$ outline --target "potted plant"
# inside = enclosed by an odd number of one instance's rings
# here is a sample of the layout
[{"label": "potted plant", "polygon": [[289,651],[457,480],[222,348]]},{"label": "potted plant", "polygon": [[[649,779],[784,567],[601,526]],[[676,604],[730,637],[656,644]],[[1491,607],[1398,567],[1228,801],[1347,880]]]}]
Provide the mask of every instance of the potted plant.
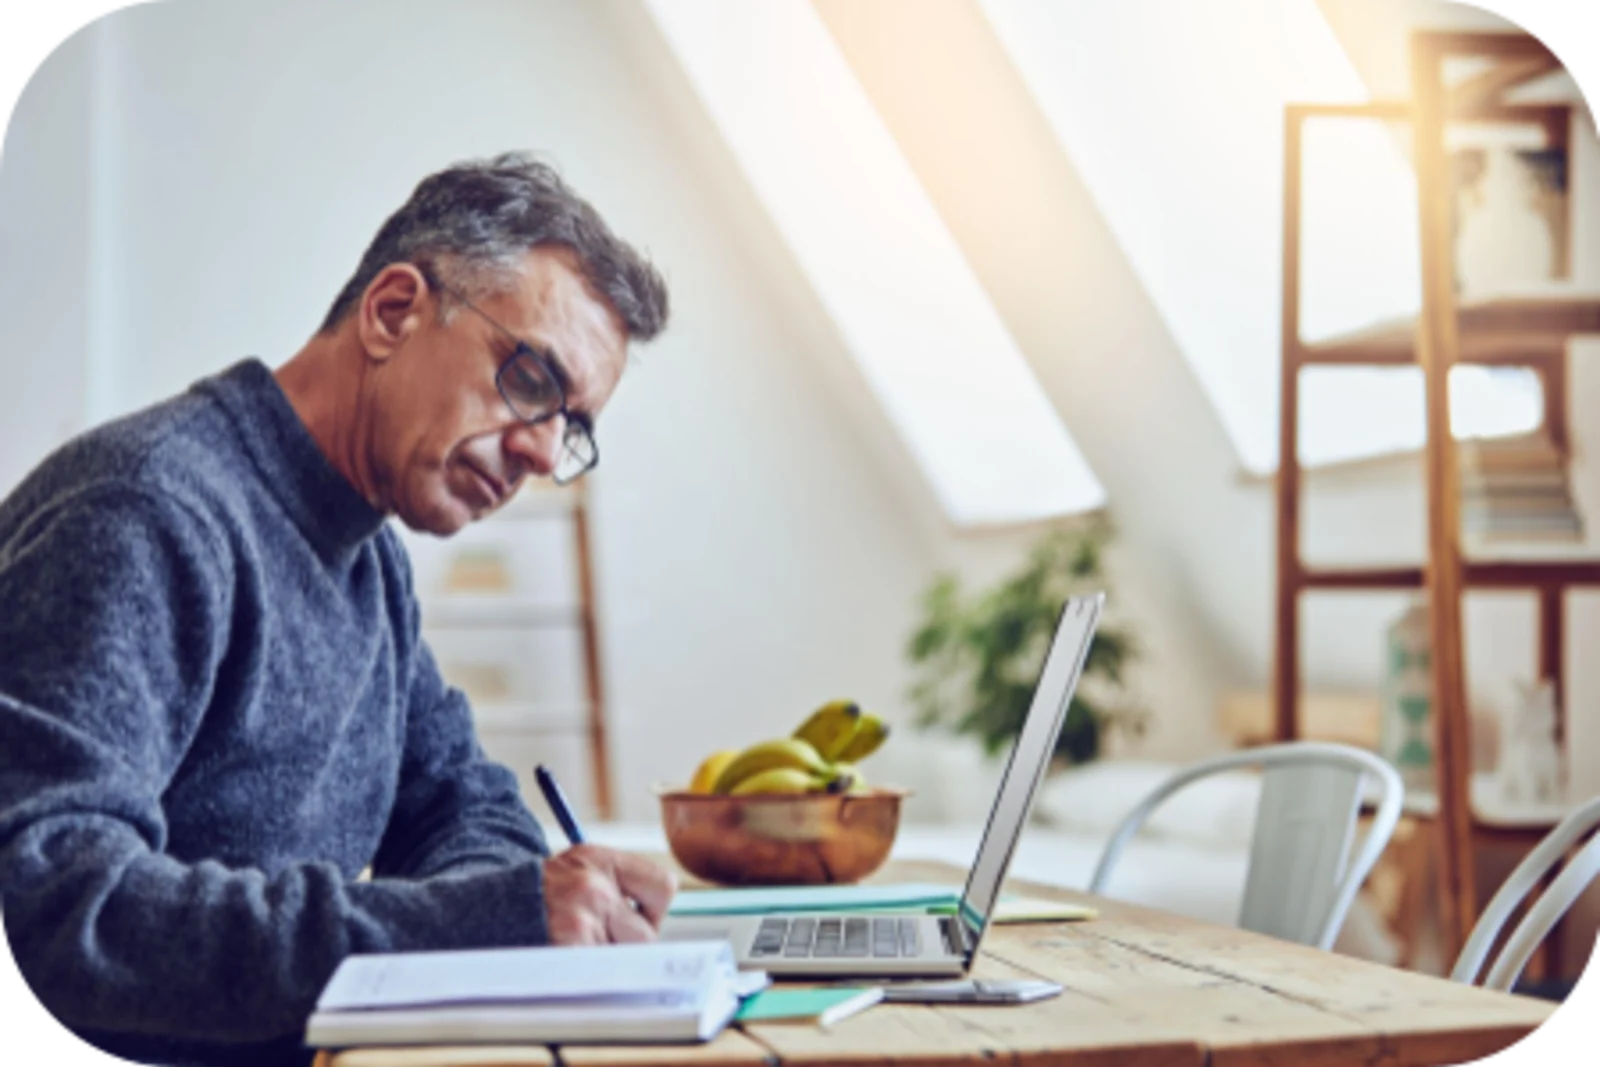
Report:
[{"label": "potted plant", "polygon": [[[1103,554],[1112,532],[1109,523],[1099,519],[1074,527],[1052,530],[1033,546],[1023,564],[992,587],[966,597],[955,574],[939,574],[922,596],[922,618],[907,644],[907,655],[918,675],[907,694],[917,711],[918,726],[946,725],[959,734],[974,734],[991,756],[1015,739],[1022,727],[1062,605],[1070,595],[1107,589]],[[1137,644],[1124,627],[1102,621],[1087,655],[1083,680],[1074,696],[1055,749],[1056,765],[1085,763],[1099,756],[1107,731],[1120,729],[1136,737],[1144,732],[1147,715],[1126,699],[1126,668],[1137,655]]]}]

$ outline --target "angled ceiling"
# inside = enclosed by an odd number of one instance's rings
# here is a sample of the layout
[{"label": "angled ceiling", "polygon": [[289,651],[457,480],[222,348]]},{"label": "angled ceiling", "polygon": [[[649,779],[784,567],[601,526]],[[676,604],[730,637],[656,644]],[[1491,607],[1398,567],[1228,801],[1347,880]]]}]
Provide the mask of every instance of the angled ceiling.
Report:
[{"label": "angled ceiling", "polygon": [[864,373],[882,410],[902,435],[949,519],[958,526],[995,525],[1040,520],[1099,508],[1106,500],[1101,487],[937,213],[807,0],[645,0],[651,15]]},{"label": "angled ceiling", "polygon": [[[1282,253],[1283,107],[1293,101],[1358,101],[1393,92],[1399,19],[1452,18],[1451,5],[1381,0],[1214,0],[1202,6],[1138,0],[1100,6],[1044,0],[958,0],[985,18],[1173,336],[1245,469],[1264,473],[1276,468]],[[646,7],[777,227],[947,516],[958,526],[1003,524],[1081,512],[1105,503],[1102,487],[935,207],[924,192],[925,181],[901,151],[810,0],[645,0]],[[1312,341],[1417,312],[1419,300],[1413,175],[1400,142],[1377,123],[1324,123],[1308,129],[1305,148],[1302,332]],[[1302,399],[1301,459],[1312,466],[1420,447],[1424,435],[1420,375],[1415,368],[1311,371]],[[1537,383],[1526,372],[1468,367],[1454,373],[1455,427],[1460,436],[1514,433],[1537,427],[1542,414]],[[1496,25],[1494,17],[1463,9],[1468,24]]]}]

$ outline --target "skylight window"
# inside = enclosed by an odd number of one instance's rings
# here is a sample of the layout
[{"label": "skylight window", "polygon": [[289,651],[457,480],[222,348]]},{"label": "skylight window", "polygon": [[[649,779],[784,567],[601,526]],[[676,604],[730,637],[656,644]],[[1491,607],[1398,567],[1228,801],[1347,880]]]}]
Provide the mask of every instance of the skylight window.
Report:
[{"label": "skylight window", "polygon": [[[1202,4],[1133,0],[1112,4],[1061,3],[1056,0],[981,0],[984,11],[1214,405],[1245,467],[1263,473],[1276,469],[1278,445],[1284,106],[1291,102],[1354,102],[1368,99],[1359,78],[1313,0],[1215,0]],[[1375,123],[1318,120],[1306,126],[1303,162],[1302,337],[1309,342],[1418,312],[1421,298],[1414,176],[1392,132]],[[1302,380],[1300,459],[1310,466],[1419,446],[1425,436],[1421,381],[1418,369],[1342,369],[1307,372]],[[1535,380],[1525,371],[1461,366],[1452,375],[1452,423],[1458,437],[1518,432],[1536,427],[1542,417]]]},{"label": "skylight window", "polygon": [[645,0],[647,8],[858,363],[883,409],[899,430],[948,516],[961,526],[1021,522],[1091,510],[1105,503],[1104,492],[822,22],[806,0]]}]

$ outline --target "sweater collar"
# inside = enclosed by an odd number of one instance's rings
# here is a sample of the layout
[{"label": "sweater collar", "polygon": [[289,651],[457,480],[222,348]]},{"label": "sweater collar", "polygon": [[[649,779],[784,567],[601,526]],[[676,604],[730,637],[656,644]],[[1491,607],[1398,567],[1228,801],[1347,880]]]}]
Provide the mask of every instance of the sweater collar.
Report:
[{"label": "sweater collar", "polygon": [[323,558],[336,559],[349,556],[382,527],[385,516],[370,505],[324,455],[267,366],[252,357],[196,384],[196,390],[213,394],[232,418],[233,425],[271,492],[310,543]]}]

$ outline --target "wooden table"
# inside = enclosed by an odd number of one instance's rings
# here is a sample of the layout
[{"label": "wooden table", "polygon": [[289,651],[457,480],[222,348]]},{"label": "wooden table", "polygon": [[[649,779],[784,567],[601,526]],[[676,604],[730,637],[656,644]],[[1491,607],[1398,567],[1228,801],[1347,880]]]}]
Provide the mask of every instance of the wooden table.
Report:
[{"label": "wooden table", "polygon": [[[1009,891],[1095,904],[1101,916],[1093,921],[992,927],[974,972],[980,977],[1041,977],[1060,982],[1067,991],[1053,999],[1015,1007],[879,1005],[826,1031],[809,1025],[759,1024],[730,1028],[709,1045],[668,1047],[575,1047],[358,1049],[319,1056],[316,1067],[523,1067],[529,1065],[791,1064],[920,1067],[961,1064],[1069,1067],[1213,1067],[1380,1064],[1384,1067],[1462,1063],[1504,1048],[1545,1020],[1554,1004],[1478,989],[1122,903],[1013,881]],[[960,883],[965,873],[942,863],[895,863],[874,880]]]}]

